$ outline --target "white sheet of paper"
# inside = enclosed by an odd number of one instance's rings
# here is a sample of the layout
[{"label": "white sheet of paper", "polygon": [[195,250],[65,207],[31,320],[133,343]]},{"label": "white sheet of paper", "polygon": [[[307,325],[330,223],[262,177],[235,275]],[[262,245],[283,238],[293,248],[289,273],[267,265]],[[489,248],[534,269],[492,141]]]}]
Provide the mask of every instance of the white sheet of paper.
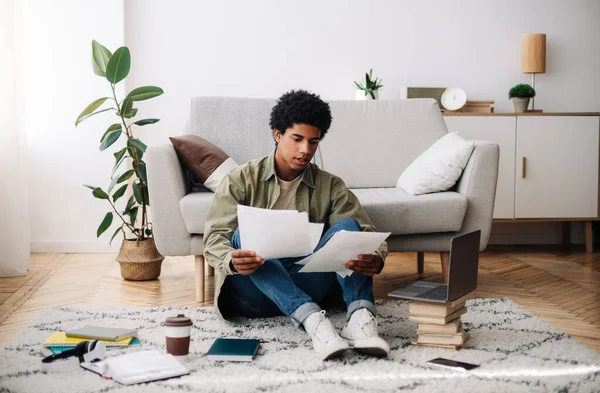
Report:
[{"label": "white sheet of paper", "polygon": [[[311,254],[317,246],[323,234],[324,223],[309,223],[309,233],[311,248]],[[303,254],[301,255],[305,255],[307,254]]]},{"label": "white sheet of paper", "polygon": [[305,265],[298,271],[302,273],[317,272],[336,272],[344,277],[352,273],[352,271],[344,267],[348,261],[356,258],[358,254],[372,254],[391,233],[346,231],[340,231],[335,234],[323,247],[313,254],[296,263]]},{"label": "white sheet of paper", "polygon": [[293,257],[311,254],[319,240],[314,241],[313,232],[317,230],[312,228],[309,222],[307,213],[293,210],[275,210],[255,208],[238,204],[238,222],[242,249],[255,251],[257,255],[265,259]]}]

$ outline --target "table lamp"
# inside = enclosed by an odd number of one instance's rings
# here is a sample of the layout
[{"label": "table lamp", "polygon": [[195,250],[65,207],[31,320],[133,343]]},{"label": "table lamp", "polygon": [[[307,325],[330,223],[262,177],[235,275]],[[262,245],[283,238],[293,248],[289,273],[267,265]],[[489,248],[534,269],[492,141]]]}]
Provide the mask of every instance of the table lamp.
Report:
[{"label": "table lamp", "polygon": [[[536,73],[545,73],[546,67],[546,34],[524,34],[522,41],[522,73],[528,73],[532,74],[532,86],[535,91],[535,77]],[[535,111],[534,101],[535,97],[532,97],[531,101],[532,103],[532,111]]]}]

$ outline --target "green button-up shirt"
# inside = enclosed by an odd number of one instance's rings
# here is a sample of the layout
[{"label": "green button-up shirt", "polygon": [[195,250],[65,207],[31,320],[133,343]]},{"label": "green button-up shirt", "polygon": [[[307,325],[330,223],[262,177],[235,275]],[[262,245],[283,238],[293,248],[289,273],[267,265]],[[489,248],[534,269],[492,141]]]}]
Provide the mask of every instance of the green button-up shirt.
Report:
[{"label": "green button-up shirt", "polygon": [[[206,221],[203,241],[205,261],[216,270],[214,303],[216,314],[222,316],[219,306],[219,296],[227,275],[238,274],[230,269],[233,249],[231,239],[238,226],[237,215],[237,205],[240,204],[253,207],[271,209],[280,195],[280,188],[276,178],[274,154],[255,160],[233,170],[223,179],[216,192]],[[308,213],[310,222],[325,224],[325,231],[333,224],[345,218],[353,218],[357,220],[363,231],[375,231],[374,225],[363,209],[355,195],[348,189],[342,179],[319,168],[311,163],[302,174],[301,181],[296,192],[296,210]],[[376,252],[385,260],[387,253],[387,243],[383,242]]]}]

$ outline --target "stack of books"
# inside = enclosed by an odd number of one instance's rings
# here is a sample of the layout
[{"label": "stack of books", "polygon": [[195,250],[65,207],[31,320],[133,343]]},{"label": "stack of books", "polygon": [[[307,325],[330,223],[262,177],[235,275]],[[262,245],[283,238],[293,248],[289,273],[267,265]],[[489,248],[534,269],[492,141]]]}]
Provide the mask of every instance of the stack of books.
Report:
[{"label": "stack of books", "polygon": [[[83,341],[90,340],[89,338],[80,338],[68,337],[65,332],[54,332],[42,343],[43,347],[48,348],[54,355],[74,348],[79,343]],[[127,347],[131,345],[140,345],[140,341],[134,337],[129,337],[118,341],[106,340],[100,340],[104,342],[107,349],[114,348],[120,348]]]},{"label": "stack of books", "polygon": [[469,334],[463,330],[461,316],[468,311],[465,305],[468,295],[454,301],[446,303],[437,303],[414,301],[409,305],[409,320],[417,322],[417,339],[411,344],[418,347],[437,347],[449,349],[460,349],[469,338]]},{"label": "stack of books", "polygon": [[465,106],[459,111],[465,113],[494,113],[494,100],[469,100]]}]

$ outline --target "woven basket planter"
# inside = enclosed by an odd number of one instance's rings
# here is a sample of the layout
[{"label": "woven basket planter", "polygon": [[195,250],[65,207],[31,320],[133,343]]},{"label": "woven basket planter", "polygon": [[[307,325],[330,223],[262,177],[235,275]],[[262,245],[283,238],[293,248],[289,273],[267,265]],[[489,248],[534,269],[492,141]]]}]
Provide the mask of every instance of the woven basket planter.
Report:
[{"label": "woven basket planter", "polygon": [[122,245],[116,259],[120,263],[121,273],[122,277],[127,280],[139,281],[154,280],[160,276],[162,262],[164,258],[158,251],[153,238],[149,238],[141,241],[133,240],[123,240]]}]

